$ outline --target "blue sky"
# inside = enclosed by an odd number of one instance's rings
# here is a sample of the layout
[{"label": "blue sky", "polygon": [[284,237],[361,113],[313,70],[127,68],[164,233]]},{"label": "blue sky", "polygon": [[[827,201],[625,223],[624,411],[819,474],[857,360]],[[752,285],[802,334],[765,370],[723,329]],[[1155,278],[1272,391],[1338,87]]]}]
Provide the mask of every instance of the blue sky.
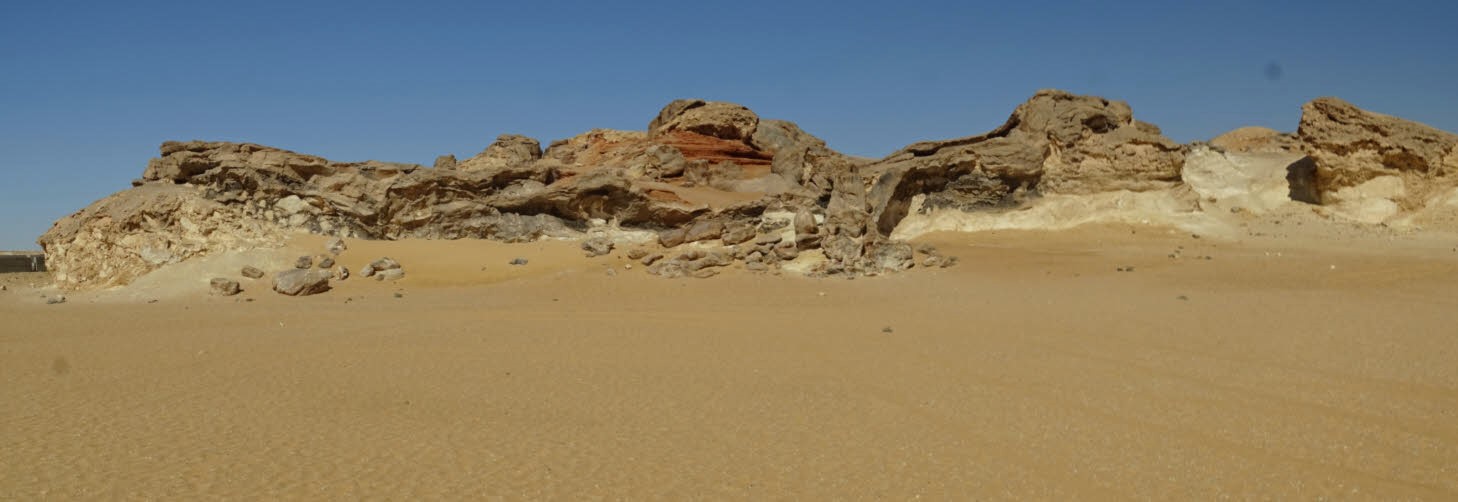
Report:
[{"label": "blue sky", "polygon": [[1197,141],[1246,124],[1294,130],[1303,101],[1334,94],[1367,108],[1458,132],[1458,7],[1455,2],[962,2],[371,2],[29,2],[0,4],[0,241],[0,249],[29,249],[53,221],[129,184],[165,139],[200,139],[256,142],[343,160],[375,159],[429,164],[440,153],[472,156],[502,132],[524,133],[546,142],[597,127],[642,129],[662,105],[681,96],[745,103],[764,117],[790,119],[846,153],[877,157],[913,141],[981,133],[1003,122],[1010,110],[1040,88],[1057,88],[1129,101],[1139,119],[1158,124],[1176,141]]}]

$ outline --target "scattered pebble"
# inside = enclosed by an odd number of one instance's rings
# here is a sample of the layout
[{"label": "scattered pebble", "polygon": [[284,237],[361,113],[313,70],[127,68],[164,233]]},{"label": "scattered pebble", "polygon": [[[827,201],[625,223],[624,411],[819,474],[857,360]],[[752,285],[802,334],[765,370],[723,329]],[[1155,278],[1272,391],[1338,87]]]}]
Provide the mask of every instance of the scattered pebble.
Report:
[{"label": "scattered pebble", "polygon": [[403,293],[397,292],[393,294],[394,298],[402,298],[404,297]]},{"label": "scattered pebble", "polygon": [[63,296],[59,296],[55,297],[47,298],[46,303],[49,304],[60,304],[66,302],[66,298]]},{"label": "scattered pebble", "polygon": [[893,333],[893,328],[889,326],[885,326],[887,327],[883,327],[882,332],[888,334]]},{"label": "scattered pebble", "polygon": [[524,258],[518,257],[510,261],[509,264],[519,266],[526,265],[528,264],[528,260]]},{"label": "scattered pebble", "polygon": [[821,291],[821,292],[816,293],[818,294],[818,296],[822,297],[826,296],[826,292]]},{"label": "scattered pebble", "polygon": [[1190,299],[1185,295],[1180,295],[1175,298],[1178,300],[1184,301],[1188,301]]}]

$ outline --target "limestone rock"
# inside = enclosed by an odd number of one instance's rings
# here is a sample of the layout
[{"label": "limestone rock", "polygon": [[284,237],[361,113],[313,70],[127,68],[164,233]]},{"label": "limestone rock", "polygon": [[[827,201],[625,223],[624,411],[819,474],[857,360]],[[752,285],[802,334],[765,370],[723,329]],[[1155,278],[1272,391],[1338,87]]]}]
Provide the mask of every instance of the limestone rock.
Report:
[{"label": "limestone rock", "polygon": [[1241,153],[1256,153],[1292,152],[1300,150],[1300,141],[1292,134],[1288,134],[1264,127],[1243,127],[1222,134],[1210,140],[1210,145],[1226,152]]},{"label": "limestone rock", "polygon": [[[983,135],[913,144],[866,168],[875,180],[868,196],[873,230],[887,237],[909,210],[915,195],[940,193],[958,181],[968,195],[976,199],[1001,204],[1003,195],[1025,190],[1043,193],[1080,194],[1119,190],[1142,191],[1169,188],[1179,183],[1186,148],[1164,137],[1156,126],[1134,120],[1130,107],[1122,102],[1052,90],[1040,91],[1016,109],[1003,125]],[[1000,190],[985,187],[988,182],[1000,183],[1006,187]],[[978,206],[978,202],[948,204],[965,208]]]},{"label": "limestone rock", "polygon": [[1305,104],[1297,134],[1307,155],[1315,162],[1315,186],[1325,203],[1347,206],[1366,216],[1361,219],[1377,222],[1402,210],[1415,210],[1425,205],[1429,199],[1451,190],[1458,182],[1458,135],[1407,120],[1363,110],[1338,98],[1324,97]]},{"label": "limestone rock", "polygon": [[455,169],[459,163],[454,155],[448,154],[439,156],[434,160],[433,167],[436,169]]},{"label": "limestone rock", "polygon": [[738,104],[691,99],[681,99],[672,102],[664,107],[656,118],[651,121],[648,128],[650,136],[658,136],[675,131],[684,131],[721,139],[747,142],[752,139],[760,121],[758,116],[747,108]]},{"label": "limestone rock", "polygon": [[739,244],[750,241],[756,237],[756,230],[753,225],[742,223],[735,223],[725,227],[721,234],[722,243],[727,246]]},{"label": "limestone rock", "polygon": [[84,287],[96,289],[127,284],[136,278],[166,265],[182,262],[193,257],[229,251],[272,247],[284,240],[284,231],[276,225],[249,217],[242,208],[201,197],[194,188],[184,185],[150,183],[114,194],[56,222],[38,241],[45,252],[46,265],[58,286],[69,289]]},{"label": "limestone rock", "polygon": [[212,294],[223,296],[232,296],[241,293],[241,287],[237,281],[225,278],[214,278],[210,281],[210,285]]},{"label": "limestone rock", "polygon": [[686,229],[683,236],[683,242],[696,242],[720,238],[723,234],[724,228],[723,222],[715,220],[695,222]]},{"label": "limestone rock", "polygon": [[401,265],[395,260],[388,257],[383,257],[368,264],[368,268],[378,273],[384,271],[402,269]]},{"label": "limestone rock", "polygon": [[305,296],[327,292],[330,288],[329,280],[333,276],[328,271],[297,269],[293,269],[275,274],[273,288],[278,293],[290,296]]},{"label": "limestone rock", "polygon": [[608,254],[614,249],[614,244],[610,238],[599,236],[587,239],[582,242],[581,247],[586,253],[587,257],[595,257]]},{"label": "limestone rock", "polygon": [[454,169],[467,172],[490,170],[497,170],[528,165],[542,158],[543,154],[540,144],[537,140],[520,135],[502,134],[495,141],[479,154],[458,164]]}]

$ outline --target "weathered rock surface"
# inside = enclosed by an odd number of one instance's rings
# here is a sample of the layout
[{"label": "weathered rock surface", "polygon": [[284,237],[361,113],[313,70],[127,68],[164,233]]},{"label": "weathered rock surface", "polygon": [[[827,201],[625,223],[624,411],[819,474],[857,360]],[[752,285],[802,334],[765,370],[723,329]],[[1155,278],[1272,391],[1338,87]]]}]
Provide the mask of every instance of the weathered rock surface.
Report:
[{"label": "weathered rock surface", "polygon": [[1293,134],[1283,133],[1269,128],[1253,126],[1236,129],[1220,135],[1210,140],[1210,145],[1227,152],[1244,153],[1275,152],[1294,152],[1300,149],[1300,140]]},{"label": "weathered rock surface", "polygon": [[[1015,109],[1003,125],[982,135],[915,143],[877,161],[840,154],[789,121],[765,120],[741,105],[700,100],[676,100],[663,108],[644,131],[595,130],[542,147],[534,138],[502,134],[481,153],[463,161],[442,155],[432,169],[412,164],[337,161],[249,143],[165,142],[134,188],[117,193],[63,219],[39,239],[58,284],[69,289],[117,286],[159,267],[211,253],[279,246],[287,234],[300,231],[336,237],[331,254],[343,252],[343,239],[480,238],[519,243],[544,238],[602,236],[599,226],[655,232],[662,248],[686,245],[715,254],[685,259],[682,251],[634,251],[629,255],[663,276],[706,276],[722,268],[721,260],[743,261],[755,270],[787,270],[817,274],[876,274],[919,266],[944,266],[955,261],[935,254],[919,257],[890,236],[909,213],[977,212],[994,215],[1035,206],[1044,197],[1171,190],[1248,207],[1274,207],[1287,199],[1360,205],[1365,214],[1386,215],[1425,204],[1458,184],[1458,137],[1407,121],[1365,111],[1328,97],[1307,104],[1296,136],[1254,127],[1233,131],[1194,149],[1170,141],[1153,125],[1137,121],[1125,102],[1043,90]],[[1299,152],[1310,157],[1286,166],[1284,197],[1279,161]],[[371,265],[359,271],[366,277],[401,268]],[[611,239],[588,245],[589,254],[611,248]]]},{"label": "weathered rock surface", "polygon": [[305,296],[322,293],[331,289],[329,282],[333,274],[327,271],[319,270],[293,269],[275,274],[273,288],[278,293],[290,296]]},{"label": "weathered rock surface", "polygon": [[614,247],[614,244],[611,239],[601,236],[597,236],[583,240],[581,247],[585,252],[588,257],[595,257],[610,254]]},{"label": "weathered rock surface", "polygon": [[673,102],[663,108],[657,117],[650,122],[648,130],[650,136],[657,137],[677,131],[682,131],[725,140],[735,140],[747,143],[752,139],[760,120],[756,114],[744,106],[731,103],[707,101],[696,99],[680,99]]},{"label": "weathered rock surface", "polygon": [[236,281],[225,278],[213,278],[210,282],[211,294],[223,296],[233,296],[241,293],[241,285]]},{"label": "weathered rock surface", "polygon": [[1458,135],[1407,120],[1363,110],[1338,98],[1323,97],[1304,104],[1297,135],[1305,152],[1315,163],[1315,184],[1324,204],[1344,206],[1360,219],[1376,223],[1400,212],[1420,209],[1431,199],[1458,186]]},{"label": "weathered rock surface", "polygon": [[939,194],[937,204],[965,210],[1006,205],[1023,193],[1081,194],[1119,190],[1142,191],[1170,188],[1179,182],[1186,148],[1164,137],[1156,126],[1134,120],[1131,108],[1124,102],[1045,89],[1017,108],[1003,125],[983,135],[940,141],[915,143],[866,168],[876,181],[869,193],[874,231],[883,236],[888,236],[911,209],[912,197],[921,194]]},{"label": "weathered rock surface", "polygon": [[454,169],[470,172],[475,171],[496,171],[526,166],[542,158],[543,153],[539,141],[520,135],[502,134],[495,141],[479,154],[455,165]]}]

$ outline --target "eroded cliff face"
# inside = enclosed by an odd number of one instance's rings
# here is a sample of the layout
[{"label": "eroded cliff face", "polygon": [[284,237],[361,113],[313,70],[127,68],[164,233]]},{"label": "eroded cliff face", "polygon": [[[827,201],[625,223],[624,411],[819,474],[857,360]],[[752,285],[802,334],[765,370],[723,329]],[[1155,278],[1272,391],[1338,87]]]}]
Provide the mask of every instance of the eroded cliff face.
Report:
[{"label": "eroded cliff face", "polygon": [[1289,162],[1303,154],[1302,202],[1386,201],[1385,212],[1415,208],[1453,188],[1458,162],[1454,135],[1324,98],[1306,105],[1297,136],[1259,129],[1240,130],[1194,148],[1170,141],[1153,125],[1136,120],[1127,103],[1045,89],[1017,107],[1003,125],[982,135],[912,144],[880,160],[849,158],[791,122],[762,119],[743,105],[682,99],[665,106],[643,131],[594,130],[542,147],[536,139],[503,134],[480,153],[464,160],[443,154],[432,167],[384,162],[341,162],[255,144],[220,142],[165,142],[136,185],[57,222],[40,240],[59,284],[73,289],[122,285],[159,267],[209,253],[278,245],[289,233],[300,232],[371,239],[490,239],[518,242],[547,238],[584,238],[608,228],[656,232],[663,248],[691,245],[689,251],[666,250],[650,270],[668,276],[712,276],[712,268],[743,261],[750,270],[786,269],[809,274],[876,274],[919,266],[944,266],[950,263],[929,251],[919,253],[892,236],[908,213],[969,213],[1012,216],[1052,198],[1106,197],[1111,205],[1150,204],[1160,211],[1199,212],[1199,197],[1265,210],[1289,202],[1298,183],[1281,178],[1288,169],[1261,163]]},{"label": "eroded cliff face", "polygon": [[1450,193],[1458,183],[1458,136],[1415,122],[1364,110],[1337,98],[1323,97],[1304,104],[1297,134],[1303,150],[1314,163],[1316,188],[1323,204],[1330,205],[1354,219],[1374,223],[1383,221],[1403,213],[1420,210]]},{"label": "eroded cliff face", "polygon": [[866,169],[876,178],[870,195],[876,232],[888,236],[911,208],[915,194],[930,194],[926,201],[933,207],[950,207],[967,210],[1017,204],[1027,196],[1039,194],[1086,194],[1121,190],[1140,191],[1167,189],[1179,183],[1186,147],[1165,138],[1156,126],[1134,120],[1130,107],[1124,102],[1045,89],[1017,108],[1003,125],[982,135],[912,144]]}]

